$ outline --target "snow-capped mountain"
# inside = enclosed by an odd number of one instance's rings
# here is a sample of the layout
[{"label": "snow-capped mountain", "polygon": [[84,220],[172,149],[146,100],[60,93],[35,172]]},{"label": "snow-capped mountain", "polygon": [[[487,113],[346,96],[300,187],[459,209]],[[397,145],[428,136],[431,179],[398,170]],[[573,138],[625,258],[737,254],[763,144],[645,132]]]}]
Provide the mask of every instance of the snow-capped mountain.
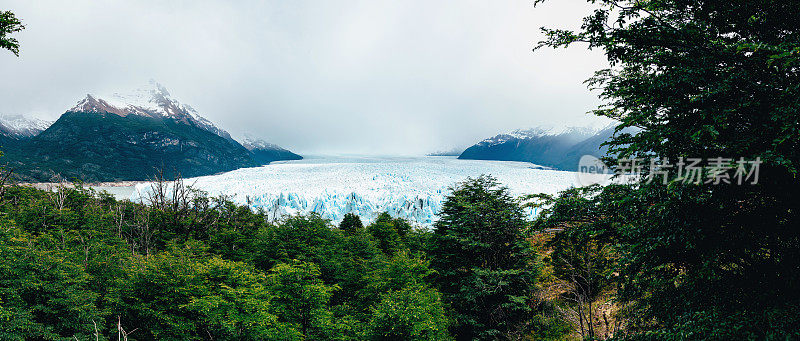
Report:
[{"label": "snow-capped mountain", "polygon": [[21,115],[4,115],[0,114],[0,134],[15,139],[22,139],[31,138],[37,135],[49,127],[53,123],[51,122],[38,119],[28,118]]},{"label": "snow-capped mountain", "polygon": [[586,138],[595,134],[602,130],[588,127],[566,127],[562,128],[548,127],[538,127],[526,129],[518,129],[511,132],[497,135],[480,141],[477,145],[488,147],[505,143],[517,140],[529,140],[551,136],[559,136],[566,137],[570,139],[579,139]]},{"label": "snow-capped mountain", "polygon": [[211,132],[232,141],[230,134],[203,117],[191,106],[181,103],[172,97],[166,88],[157,82],[151,80],[148,85],[126,93],[114,93],[107,96],[101,96],[88,94],[67,112],[102,113],[111,113],[122,116],[133,115],[154,118],[168,118],[198,127]]},{"label": "snow-capped mountain", "polygon": [[299,160],[303,159],[302,156],[296,154],[275,144],[269,143],[262,139],[256,138],[251,135],[245,135],[241,142],[244,147],[251,152],[256,161],[261,164],[267,164],[274,161],[291,160]]},{"label": "snow-capped mountain", "polygon": [[573,170],[577,168],[580,157],[585,154],[599,156],[605,152],[601,144],[613,134],[615,126],[611,125],[604,128],[576,127],[564,127],[560,128],[546,127],[541,127],[523,130],[516,130],[509,133],[500,134],[483,140],[464,151],[459,157],[460,159],[515,161],[529,162],[548,167],[564,170]]},{"label": "snow-capped mountain", "polygon": [[230,134],[198,114],[196,110],[172,97],[164,87],[152,81],[148,86],[129,92],[101,96],[89,94],[66,112],[55,122],[36,136],[23,141],[4,138],[0,143],[11,148],[3,148],[6,160],[10,161],[19,179],[27,181],[48,181],[56,173],[66,178],[87,181],[149,180],[156,173],[162,171],[167,178],[179,174],[188,177],[220,173],[244,167],[253,167],[277,160],[294,159],[300,157],[283,149],[271,149],[265,152],[259,149],[250,151],[232,138]]},{"label": "snow-capped mountain", "polygon": [[267,150],[285,150],[285,149],[275,144],[269,143],[262,139],[254,137],[250,135],[245,135],[245,137],[241,139],[241,144],[247,149],[251,151],[260,149]]}]

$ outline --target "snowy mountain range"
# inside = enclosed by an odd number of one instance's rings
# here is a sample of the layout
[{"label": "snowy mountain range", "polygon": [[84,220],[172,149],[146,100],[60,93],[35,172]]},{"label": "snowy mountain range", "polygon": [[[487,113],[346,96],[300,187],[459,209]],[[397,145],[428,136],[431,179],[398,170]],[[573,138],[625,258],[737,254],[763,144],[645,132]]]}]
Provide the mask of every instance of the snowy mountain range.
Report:
[{"label": "snowy mountain range", "polygon": [[586,155],[600,156],[607,150],[601,145],[614,134],[615,125],[610,125],[603,128],[573,127],[554,128],[550,127],[540,127],[522,130],[516,130],[509,133],[500,134],[483,140],[468,148],[459,157],[459,159],[515,161],[530,162],[539,165],[561,170],[576,170],[581,156]]},{"label": "snowy mountain range", "polygon": [[4,115],[0,114],[0,135],[14,139],[25,139],[34,137],[49,127],[52,123],[52,122],[36,119],[27,118],[21,115]]},{"label": "snowy mountain range", "polygon": [[182,104],[172,97],[165,87],[155,81],[151,80],[147,86],[136,89],[129,93],[115,93],[101,98],[96,95],[89,94],[67,112],[104,113],[112,113],[122,116],[135,115],[158,119],[166,118],[201,128],[227,139],[232,140],[231,135],[226,131],[218,127],[208,120],[199,115],[195,109],[188,105]]},{"label": "snowy mountain range", "polygon": [[[239,168],[257,166],[278,160],[295,159],[299,156],[277,146],[270,147],[265,157],[264,150],[256,148],[251,151],[232,138],[228,132],[199,115],[196,110],[172,97],[162,85],[151,81],[148,85],[128,93],[116,93],[105,96],[88,94],[51,125],[23,123],[24,119],[14,120],[15,134],[0,134],[1,140],[6,157],[18,178],[27,181],[49,181],[56,173],[66,178],[91,181],[148,180],[160,169],[167,176],[180,175],[186,177],[214,174]],[[24,140],[15,137],[22,132],[28,134]]]},{"label": "snowy mountain range", "polygon": [[291,160],[299,160],[303,158],[301,156],[274,144],[269,143],[262,139],[256,138],[250,135],[246,135],[242,140],[242,145],[251,152],[256,161],[262,164],[267,164],[274,161]]},{"label": "snowy mountain range", "polygon": [[519,141],[558,136],[564,137],[571,141],[584,139],[597,133],[602,129],[597,129],[585,127],[566,127],[562,128],[544,127],[537,127],[526,129],[518,129],[511,132],[497,135],[480,141],[477,145],[487,147],[498,145],[514,141]]}]

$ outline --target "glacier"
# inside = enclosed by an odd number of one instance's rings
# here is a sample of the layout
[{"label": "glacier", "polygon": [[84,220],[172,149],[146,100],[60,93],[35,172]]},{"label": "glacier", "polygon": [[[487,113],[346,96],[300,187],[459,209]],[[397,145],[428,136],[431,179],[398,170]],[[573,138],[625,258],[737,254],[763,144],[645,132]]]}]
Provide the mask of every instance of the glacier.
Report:
[{"label": "glacier", "polygon": [[[240,169],[216,175],[185,179],[186,184],[214,196],[225,195],[238,204],[248,205],[254,209],[263,209],[274,219],[279,219],[288,215],[317,213],[335,223],[339,222],[347,212],[357,214],[366,222],[373,220],[382,212],[388,212],[391,216],[404,218],[421,227],[429,227],[433,225],[451,186],[468,178],[486,174],[493,176],[515,196],[540,193],[553,194],[573,186],[578,186],[586,179],[586,175],[573,172],[543,169],[539,166],[528,163],[518,162],[471,160],[459,160],[454,157],[429,156],[425,157],[331,156],[310,156],[302,160],[275,162],[265,166]],[[151,185],[147,183],[139,183],[129,198],[135,201],[146,197]],[[530,218],[539,213],[534,209],[528,209],[526,213]],[[598,183],[608,175],[598,175]]]}]

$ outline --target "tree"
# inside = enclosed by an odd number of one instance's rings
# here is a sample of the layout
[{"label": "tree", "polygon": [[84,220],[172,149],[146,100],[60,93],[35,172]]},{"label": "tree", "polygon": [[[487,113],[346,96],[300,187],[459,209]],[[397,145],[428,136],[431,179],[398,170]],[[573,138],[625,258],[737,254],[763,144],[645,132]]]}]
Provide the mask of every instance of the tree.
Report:
[{"label": "tree", "polygon": [[288,218],[276,227],[263,229],[257,237],[253,260],[255,267],[267,272],[279,263],[290,263],[295,260],[316,264],[319,268],[323,281],[330,284],[335,283],[337,277],[343,270],[342,258],[346,256],[342,233],[333,227],[328,220],[324,219],[317,214],[311,214],[307,216],[296,216]]},{"label": "tree", "polygon": [[450,340],[447,328],[449,324],[439,293],[432,289],[417,285],[412,285],[384,295],[381,301],[373,309],[373,313],[368,325],[368,335],[371,340]]},{"label": "tree", "polygon": [[121,325],[136,338],[149,339],[181,339],[185,340],[214,339],[234,339],[255,340],[284,336],[288,339],[300,339],[299,331],[280,321],[271,311],[272,292],[267,289],[265,276],[246,264],[228,261],[209,256],[201,243],[195,242],[182,245],[171,245],[167,251],[145,258],[132,258],[124,276],[118,278],[107,303],[121,320]]},{"label": "tree", "polygon": [[56,339],[76,336],[84,338],[94,333],[93,322],[102,323],[102,317],[95,304],[97,293],[88,290],[90,277],[84,270],[82,265],[71,260],[68,252],[54,248],[49,237],[36,238],[16,227],[4,218],[0,216],[0,317],[4,317],[0,324],[0,338],[5,340],[48,339]]},{"label": "tree", "polygon": [[339,228],[349,234],[355,234],[358,230],[363,229],[363,225],[360,217],[352,213],[346,213],[339,225]]},{"label": "tree", "polygon": [[613,209],[604,204],[612,201],[612,197],[627,194],[627,186],[611,185],[604,187],[595,185],[579,188],[571,188],[553,196],[540,194],[529,197],[540,200],[532,205],[543,209],[534,223],[534,228],[545,233],[552,231],[556,232],[544,243],[547,253],[545,264],[551,267],[554,280],[545,290],[557,293],[562,300],[568,303],[560,310],[563,319],[573,325],[574,330],[584,338],[597,339],[613,337],[620,328],[621,322],[608,306],[612,306],[611,297],[618,283],[614,272],[617,255],[614,246],[616,242],[610,225],[614,222]]},{"label": "tree", "polygon": [[[405,238],[414,241],[416,253],[409,249],[395,236],[395,252],[387,256],[366,228],[357,228],[353,234],[343,232],[318,215],[290,217],[273,226],[265,214],[223,198],[212,198],[174,182],[169,186],[160,181],[149,203],[119,202],[106,192],[99,194],[78,184],[61,184],[53,191],[24,186],[9,186],[0,205],[0,339],[184,339],[189,340],[322,339],[346,340],[400,336],[419,339],[443,339],[448,321],[439,293],[426,282],[432,273],[422,249],[430,232],[419,229],[409,231]],[[407,222],[386,217],[380,220],[393,229],[406,230]]]},{"label": "tree", "polygon": [[376,241],[378,242],[378,247],[387,255],[391,255],[402,249],[402,242],[401,237],[395,225],[394,221],[388,213],[385,212],[380,214],[376,220],[367,227],[368,230]]},{"label": "tree", "polygon": [[17,56],[19,55],[19,44],[17,39],[7,36],[9,35],[23,30],[25,27],[12,11],[0,11],[0,48],[9,50],[10,51]]},{"label": "tree", "polygon": [[377,297],[373,295],[367,297],[363,296],[364,289],[374,282],[368,274],[376,268],[383,265],[383,253],[377,248],[377,244],[365,229],[361,229],[350,235],[346,235],[343,240],[339,263],[341,267],[337,273],[335,281],[342,289],[335,292],[332,300],[332,305],[336,305],[353,315],[363,315],[368,313],[370,307]]},{"label": "tree", "polygon": [[264,276],[260,273],[256,272],[240,263],[226,261],[218,258],[212,258],[208,263],[203,265],[203,270],[209,272],[214,277],[220,277],[222,283],[218,285],[209,284],[205,287],[209,292],[193,297],[187,307],[191,311],[198,313],[205,326],[206,334],[215,339],[257,340],[268,339],[299,340],[302,336],[299,331],[289,324],[279,322],[278,317],[269,311],[273,293],[267,290]]},{"label": "tree", "polygon": [[429,262],[421,257],[410,255],[408,251],[402,251],[387,259],[379,258],[373,262],[373,267],[364,277],[367,283],[360,293],[359,301],[370,306],[369,323],[366,333],[367,337],[376,340],[441,340],[449,338],[448,328],[449,323],[439,292],[429,287],[427,281],[433,272],[429,267]]},{"label": "tree", "polygon": [[[795,288],[800,279],[800,237],[797,201],[793,193],[800,191],[800,180],[797,175],[800,158],[800,86],[800,23],[792,15],[800,10],[800,2],[790,0],[760,1],[638,0],[626,1],[604,0],[593,2],[596,8],[578,31],[543,29],[548,38],[538,46],[562,47],[581,42],[604,51],[612,68],[598,71],[587,83],[600,90],[605,103],[594,113],[619,120],[618,134],[611,140],[608,159],[613,167],[623,158],[665,158],[674,163],[681,158],[720,158],[761,160],[760,176],[756,184],[688,183],[680,180],[679,166],[667,169],[668,182],[641,180],[630,185],[629,193],[603,203],[614,210],[611,226],[620,258],[615,271],[621,276],[620,302],[629,306],[630,332],[662,339],[686,334],[699,339],[795,338],[800,332],[800,294]],[[645,164],[643,175],[654,174],[650,166]],[[635,132],[622,132],[627,128],[636,128]],[[736,166],[728,160],[724,166]]]},{"label": "tree", "polygon": [[295,326],[306,339],[326,339],[334,324],[328,304],[333,293],[339,287],[325,285],[320,278],[319,267],[312,263],[306,263],[294,260],[291,264],[281,263],[272,268],[268,277],[268,290],[275,296],[272,302],[271,311],[283,321]]},{"label": "tree", "polygon": [[529,300],[536,282],[539,264],[531,245],[526,239],[526,223],[520,204],[510,196],[507,189],[500,186],[494,178],[486,175],[457,184],[444,203],[432,237],[430,250],[431,266],[436,272],[434,282],[443,296],[445,302],[452,310],[454,321],[452,332],[457,339],[474,339],[515,338],[525,334],[528,328]]},{"label": "tree", "polygon": [[407,244],[408,240],[409,234],[412,230],[412,227],[408,221],[402,218],[393,218],[392,222],[403,244]]}]

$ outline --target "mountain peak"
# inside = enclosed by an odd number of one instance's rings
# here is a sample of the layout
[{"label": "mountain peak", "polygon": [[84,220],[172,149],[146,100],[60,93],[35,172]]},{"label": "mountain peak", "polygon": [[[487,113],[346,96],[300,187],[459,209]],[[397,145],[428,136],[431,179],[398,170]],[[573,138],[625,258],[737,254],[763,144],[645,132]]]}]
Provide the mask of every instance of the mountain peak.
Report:
[{"label": "mountain peak", "polygon": [[169,118],[187,124],[191,124],[230,140],[232,140],[230,134],[198,114],[196,110],[190,106],[182,103],[172,97],[168,90],[163,85],[151,79],[148,84],[131,91],[122,93],[118,92],[106,95],[87,94],[85,98],[78,102],[69,112],[107,113],[122,116],[135,115],[154,118]]},{"label": "mountain peak", "polygon": [[484,146],[491,146],[505,143],[512,140],[527,140],[549,136],[554,136],[573,137],[576,139],[583,139],[598,133],[601,129],[590,127],[584,127],[564,126],[560,127],[550,126],[539,126],[534,128],[522,129],[517,129],[510,132],[501,134],[482,140],[477,144]]},{"label": "mountain peak", "polygon": [[277,145],[270,143],[263,139],[254,137],[248,134],[245,134],[240,143],[247,149],[251,151],[256,150],[285,150],[285,149]]},{"label": "mountain peak", "polygon": [[301,156],[274,144],[269,143],[262,139],[254,137],[251,135],[246,133],[242,139],[242,144],[246,149],[250,151],[254,159],[261,164],[268,164],[274,161],[285,160],[299,160],[303,158]]},{"label": "mountain peak", "polygon": [[540,127],[529,129],[517,130],[486,139],[470,147],[460,155],[459,159],[493,160],[530,162],[535,164],[562,170],[575,170],[581,157],[585,155],[600,156],[608,149],[602,145],[613,135],[615,125],[611,124],[604,127],[598,125],[587,127]]},{"label": "mountain peak", "polygon": [[6,115],[0,114],[0,134],[3,134],[11,136],[15,138],[27,138],[35,136],[49,127],[53,123],[51,122],[33,118],[27,118],[21,115]]}]

